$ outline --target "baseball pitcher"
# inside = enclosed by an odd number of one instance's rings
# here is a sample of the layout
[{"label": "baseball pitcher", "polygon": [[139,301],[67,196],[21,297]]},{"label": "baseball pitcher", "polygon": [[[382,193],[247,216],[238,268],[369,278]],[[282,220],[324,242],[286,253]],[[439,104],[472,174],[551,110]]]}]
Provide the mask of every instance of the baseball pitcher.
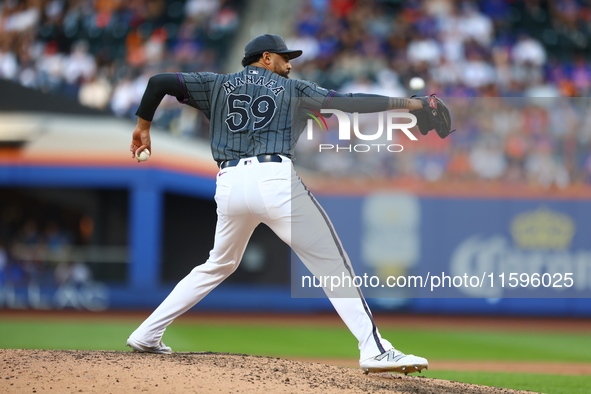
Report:
[{"label": "baseball pitcher", "polygon": [[[349,259],[327,215],[295,172],[292,163],[294,147],[301,131],[292,126],[293,113],[292,98],[297,97],[305,98],[319,108],[333,108],[349,112],[374,112],[403,108],[418,112],[433,104],[426,116],[429,125],[422,125],[421,132],[426,134],[430,129],[449,134],[449,121],[441,128],[432,110],[444,112],[448,120],[449,114],[441,100],[418,98],[398,98],[361,94],[344,94],[322,88],[311,82],[288,79],[291,68],[290,60],[301,55],[302,51],[288,49],[281,36],[267,34],[255,38],[246,45],[242,71],[227,75],[206,72],[157,74],[150,78],[137,112],[138,122],[133,133],[130,149],[134,158],[146,148],[151,152],[150,128],[154,113],[165,95],[175,96],[179,101],[203,112],[210,121],[210,142],[213,157],[219,167],[215,197],[218,218],[213,247],[206,262],[197,266],[178,284],[161,304],[129,337],[127,345],[139,352],[171,353],[171,348],[164,345],[162,339],[165,329],[176,318],[192,307],[237,269],[252,233],[260,223],[264,223],[289,245],[313,274],[330,272],[354,275]],[[360,366],[366,372],[396,371],[406,373],[420,371],[429,366],[425,358],[402,353],[380,335],[364,297],[358,288],[344,297],[329,289],[324,289],[339,315],[359,342]],[[334,96],[351,100],[331,100]]]}]

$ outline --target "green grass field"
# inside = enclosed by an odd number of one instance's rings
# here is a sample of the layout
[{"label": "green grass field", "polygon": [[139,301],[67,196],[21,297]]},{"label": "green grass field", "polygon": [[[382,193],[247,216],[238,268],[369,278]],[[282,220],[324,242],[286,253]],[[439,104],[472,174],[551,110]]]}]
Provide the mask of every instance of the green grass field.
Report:
[{"label": "green grass field", "polygon": [[[493,331],[422,329],[405,330],[381,329],[383,336],[391,340],[403,351],[441,360],[473,360],[578,362],[591,363],[591,334],[555,333],[516,333]],[[245,326],[177,322],[167,329],[164,341],[176,351],[211,351],[280,357],[333,358],[349,358],[355,361],[358,357],[356,341],[345,327],[292,327],[249,324]],[[139,322],[69,320],[65,322],[51,321],[32,321],[1,319],[0,324],[0,348],[112,350],[129,350],[125,346],[125,340]],[[429,377],[553,394],[591,393],[591,376],[576,376],[483,372],[444,371],[433,370],[424,372],[425,376]]]}]

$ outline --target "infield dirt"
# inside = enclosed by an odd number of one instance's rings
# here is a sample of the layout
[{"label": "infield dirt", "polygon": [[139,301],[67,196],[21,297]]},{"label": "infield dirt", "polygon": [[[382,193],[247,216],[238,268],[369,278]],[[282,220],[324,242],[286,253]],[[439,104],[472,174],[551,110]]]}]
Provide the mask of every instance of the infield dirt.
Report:
[{"label": "infield dirt", "polygon": [[38,350],[2,349],[0,353],[2,364],[0,371],[0,393],[76,393],[80,392],[101,393],[201,393],[205,392],[274,393],[455,393],[478,394],[501,393],[527,393],[520,391],[426,378],[419,375],[408,375],[385,373],[364,375],[360,369],[266,357],[208,352],[198,353],[174,353],[170,355],[145,354],[126,351]]}]

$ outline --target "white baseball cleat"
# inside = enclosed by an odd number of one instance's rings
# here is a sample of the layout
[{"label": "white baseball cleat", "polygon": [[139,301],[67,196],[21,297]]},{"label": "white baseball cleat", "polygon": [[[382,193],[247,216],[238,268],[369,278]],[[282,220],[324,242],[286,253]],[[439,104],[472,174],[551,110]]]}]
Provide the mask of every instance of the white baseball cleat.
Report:
[{"label": "white baseball cleat", "polygon": [[127,341],[127,346],[131,347],[134,351],[141,352],[161,354],[172,354],[172,349],[161,342],[155,346],[146,346],[141,344],[133,338],[129,337]]},{"label": "white baseball cleat", "polygon": [[393,348],[375,357],[366,359],[360,362],[360,366],[364,373],[391,372],[398,372],[408,374],[408,373],[419,372],[424,369],[428,369],[428,363],[427,359],[413,355],[407,355]]}]

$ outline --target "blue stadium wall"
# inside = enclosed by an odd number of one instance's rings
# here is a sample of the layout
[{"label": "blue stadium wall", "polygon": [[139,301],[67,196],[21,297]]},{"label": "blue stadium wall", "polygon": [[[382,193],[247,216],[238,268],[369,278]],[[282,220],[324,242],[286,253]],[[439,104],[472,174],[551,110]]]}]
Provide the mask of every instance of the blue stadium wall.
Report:
[{"label": "blue stadium wall", "polygon": [[[394,193],[370,196],[347,196],[317,195],[319,200],[331,218],[353,262],[356,273],[382,277],[392,274],[428,278],[434,275],[454,277],[465,275],[499,279],[501,274],[506,274],[503,288],[497,280],[494,285],[458,287],[434,291],[429,286],[378,293],[371,293],[368,301],[374,311],[515,315],[591,316],[591,246],[588,241],[591,237],[591,203],[582,200],[433,198]],[[129,309],[153,309],[168,293],[174,285],[160,283],[160,265],[164,192],[171,192],[208,199],[213,199],[215,184],[211,177],[179,173],[154,168],[140,169],[109,167],[65,167],[0,165],[0,187],[73,187],[93,189],[122,188],[129,192],[129,281],[123,285],[96,284],[93,288],[80,290],[36,289],[2,289],[2,305],[28,308]],[[223,283],[200,303],[194,310],[305,312],[331,310],[331,304],[324,298],[293,297],[289,286],[268,284]],[[569,287],[541,286],[509,286],[511,270],[518,274],[569,274],[575,284]],[[292,284],[306,271],[294,262]],[[392,248],[376,252],[372,245],[383,244],[389,240]],[[400,247],[402,257],[397,255],[395,247]],[[375,221],[381,212],[384,219]]]}]

